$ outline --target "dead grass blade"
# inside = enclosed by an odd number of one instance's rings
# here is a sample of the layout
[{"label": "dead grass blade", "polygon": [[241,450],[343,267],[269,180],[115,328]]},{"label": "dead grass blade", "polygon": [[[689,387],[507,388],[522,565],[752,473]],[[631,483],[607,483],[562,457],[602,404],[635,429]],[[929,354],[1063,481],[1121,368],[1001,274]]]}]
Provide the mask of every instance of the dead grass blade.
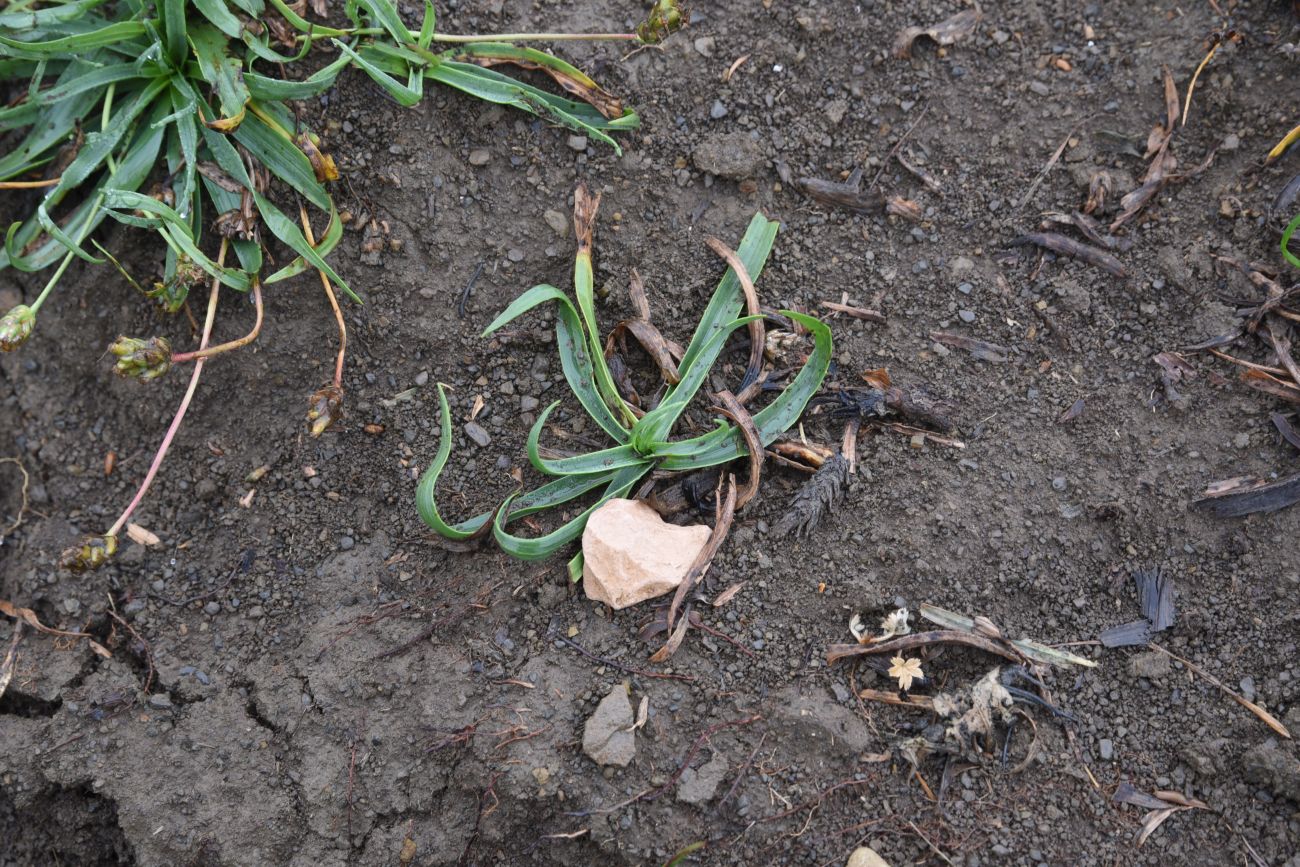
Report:
[{"label": "dead grass blade", "polygon": [[1268,318],[1267,331],[1269,341],[1280,363],[1295,383],[1300,384],[1300,368],[1297,364],[1292,354],[1292,344],[1289,334],[1290,328],[1279,317],[1273,316]]},{"label": "dead grass blade", "polygon": [[896,706],[909,707],[922,710],[930,711],[934,710],[933,700],[930,696],[905,694],[901,695],[897,692],[864,688],[858,692],[858,696],[863,699]]},{"label": "dead grass blade", "polygon": [[551,77],[561,88],[589,104],[608,120],[613,120],[623,116],[623,103],[586,76],[578,77],[563,69],[531,61],[521,57],[492,55],[477,51],[473,53],[457,56],[457,60],[488,68],[500,65],[511,65],[526,70],[542,72]]},{"label": "dead grass blade", "polygon": [[927,36],[941,46],[949,46],[972,34],[982,17],[981,11],[977,7],[960,12],[943,21],[928,27],[912,26],[902,30],[894,42],[893,53],[897,59],[910,59],[913,45],[920,36]]},{"label": "dead grass blade", "polygon": [[996,363],[1003,363],[1009,360],[1010,349],[1000,345],[960,335],[936,331],[929,334],[931,340],[946,346],[962,349],[970,353],[978,359]]},{"label": "dead grass blade", "polygon": [[723,390],[716,395],[722,406],[713,408],[716,412],[730,419],[737,427],[744,438],[749,455],[749,474],[745,487],[737,496],[735,507],[738,511],[752,500],[758,491],[765,454],[760,435],[750,414],[731,392]]},{"label": "dead grass blade", "polygon": [[[668,643],[650,658],[651,662],[662,663],[674,654],[682,639],[677,633],[684,635],[690,619],[682,618],[678,621],[677,616],[686,597],[706,573],[713,559],[729,532],[735,513],[737,493],[734,475],[728,474],[725,480],[726,494],[717,498],[719,504],[714,527],[706,543],[692,563],[671,601],[667,616],[667,623],[676,627]],[[719,479],[719,489],[723,484],[723,480]]]},{"label": "dead grass blade", "polygon": [[575,190],[574,217],[574,228],[578,255],[585,253],[588,257],[592,254],[594,222],[600,203],[601,195],[598,191],[594,196],[585,183],[580,183]]},{"label": "dead grass blade", "polygon": [[1084,398],[1079,398],[1057,419],[1057,424],[1065,424],[1071,422],[1081,416],[1085,408],[1085,402]]},{"label": "dead grass blade", "polygon": [[34,611],[28,608],[19,607],[4,599],[0,599],[0,613],[25,623],[40,632],[51,635],[68,638],[79,639],[85,639],[94,653],[104,658],[111,658],[113,654],[88,634],[83,632],[60,630],[48,627],[41,623]]},{"label": "dead grass blade", "polygon": [[[1274,396],[1290,402],[1300,404],[1300,388],[1284,381],[1266,372],[1261,366],[1249,365],[1247,369],[1242,372],[1242,380],[1251,388]],[[1278,372],[1283,372],[1272,367]]]},{"label": "dead grass blade", "polygon": [[1202,677],[1228,695],[1256,716],[1280,736],[1286,739],[1292,739],[1291,734],[1285,726],[1263,708],[1229,688],[1216,678],[1197,665],[1186,659],[1173,653],[1158,645],[1151,642],[1148,646],[1182,663],[1189,669]]},{"label": "dead grass blade", "polygon": [[[761,316],[761,311],[756,290],[744,264],[736,253],[715,237],[706,237],[706,244],[729,265],[735,273],[741,285],[746,301],[746,315],[751,316]],[[765,341],[765,332],[762,318],[753,321],[747,326],[751,342],[749,363],[741,387],[742,391],[757,379],[761,371]]]},{"label": "dead grass blade", "polygon": [[29,504],[29,498],[30,476],[20,459],[12,457],[0,458],[0,464],[12,464],[17,467],[23,478],[21,489],[21,502],[18,514],[9,525],[0,530],[0,541],[18,528],[23,524]]},{"label": "dead grass blade", "polygon": [[1054,232],[1039,232],[1024,235],[1012,240],[1011,245],[1035,245],[1069,257],[1075,258],[1100,268],[1118,278],[1125,278],[1127,273],[1124,267],[1115,257],[1103,250],[1076,241]]},{"label": "dead grass blade", "polygon": [[1210,484],[1201,497],[1192,501],[1192,505],[1210,510],[1218,517],[1239,517],[1255,513],[1276,511],[1300,502],[1300,475],[1294,475],[1271,483],[1256,477],[1238,477]]},{"label": "dead grass blade", "polygon": [[1282,413],[1270,413],[1270,419],[1282,437],[1295,448],[1300,449],[1300,435]]},{"label": "dead grass blade", "polygon": [[681,380],[674,356],[679,359],[683,353],[681,347],[665,338],[656,326],[649,319],[636,318],[620,321],[611,332],[606,341],[605,357],[610,360],[614,355],[614,346],[621,341],[625,344],[625,337],[628,333],[639,343],[658,367],[663,378],[670,384],[676,384]]},{"label": "dead grass blade", "polygon": [[652,320],[651,311],[643,279],[634,267],[631,271],[629,283],[629,295],[634,309],[638,317],[648,321]]},{"label": "dead grass blade", "polygon": [[828,648],[826,658],[828,665],[844,659],[863,655],[896,654],[934,644],[957,644],[975,648],[1018,663],[1024,663],[1024,657],[1001,643],[970,633],[953,630],[937,630],[925,632],[914,633],[874,644],[833,644]]}]

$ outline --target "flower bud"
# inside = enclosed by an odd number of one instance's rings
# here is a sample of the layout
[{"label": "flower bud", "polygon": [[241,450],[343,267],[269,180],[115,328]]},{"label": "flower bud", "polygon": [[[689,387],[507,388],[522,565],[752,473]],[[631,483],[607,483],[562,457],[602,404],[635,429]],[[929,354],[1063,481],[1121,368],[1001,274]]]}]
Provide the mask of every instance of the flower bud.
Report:
[{"label": "flower bud", "polygon": [[65,569],[76,572],[97,569],[106,563],[113,556],[117,549],[117,537],[113,535],[87,537],[79,547],[72,547],[65,550],[60,557],[59,565]]},{"label": "flower bud", "polygon": [[683,16],[677,0],[657,0],[646,20],[635,30],[641,43],[650,45],[662,43],[667,37],[681,28],[684,22]]},{"label": "flower bud", "polygon": [[35,314],[28,306],[19,304],[0,317],[0,351],[12,351],[24,343],[28,339],[34,328]]},{"label": "flower bud", "polygon": [[107,350],[117,358],[114,370],[119,376],[151,380],[165,374],[171,365],[172,350],[168,341],[161,337],[153,337],[145,339],[120,336]]},{"label": "flower bud", "polygon": [[309,423],[309,432],[314,437],[318,437],[342,416],[343,391],[340,387],[330,384],[319,389],[310,397],[310,405],[306,415]]}]

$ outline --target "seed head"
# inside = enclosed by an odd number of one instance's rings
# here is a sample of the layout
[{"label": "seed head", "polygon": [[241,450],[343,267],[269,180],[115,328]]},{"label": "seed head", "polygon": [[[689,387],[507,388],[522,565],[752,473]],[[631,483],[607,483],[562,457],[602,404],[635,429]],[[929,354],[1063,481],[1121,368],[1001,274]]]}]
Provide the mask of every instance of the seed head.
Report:
[{"label": "seed head", "polygon": [[309,408],[306,414],[311,436],[318,437],[341,417],[344,397],[342,388],[331,384],[320,388],[311,396]]},{"label": "seed head", "polygon": [[87,536],[81,545],[66,549],[61,555],[59,565],[63,568],[75,572],[97,569],[103,565],[113,556],[117,549],[117,538],[114,534],[105,536]]},{"label": "seed head", "polygon": [[163,337],[137,338],[130,338],[121,335],[107,350],[118,359],[113,370],[122,377],[132,377],[147,381],[158,377],[167,372],[171,364],[172,352],[169,342]]},{"label": "seed head", "polygon": [[35,313],[28,306],[20,304],[11,309],[0,318],[0,351],[12,351],[24,343],[30,336],[33,330],[35,321]]},{"label": "seed head", "polygon": [[638,38],[642,44],[652,45],[661,43],[670,35],[680,29],[684,21],[682,11],[677,0],[657,0],[646,19],[636,30]]}]

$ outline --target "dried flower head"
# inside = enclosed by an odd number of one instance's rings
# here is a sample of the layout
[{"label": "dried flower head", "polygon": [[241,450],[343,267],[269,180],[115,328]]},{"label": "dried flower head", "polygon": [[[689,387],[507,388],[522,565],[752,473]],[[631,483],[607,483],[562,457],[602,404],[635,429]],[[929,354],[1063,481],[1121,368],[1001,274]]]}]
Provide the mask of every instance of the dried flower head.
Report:
[{"label": "dried flower head", "polygon": [[120,337],[109,346],[108,351],[118,359],[113,370],[120,376],[137,378],[147,381],[165,374],[171,365],[172,352],[169,342],[163,337],[137,338]]},{"label": "dried flower head", "polygon": [[309,432],[314,437],[318,437],[341,417],[344,395],[341,387],[331,384],[320,388],[311,396],[309,408],[306,415],[309,423]]},{"label": "dried flower head", "polygon": [[20,304],[11,309],[0,318],[0,351],[12,351],[24,343],[30,336],[34,328],[35,314],[30,307]]},{"label": "dried flower head", "polygon": [[897,679],[901,690],[907,691],[915,680],[922,680],[925,676],[922,669],[920,659],[908,658],[896,656],[891,659],[891,667],[888,671],[888,675]]},{"label": "dried flower head", "polygon": [[187,256],[182,255],[178,258],[174,272],[167,276],[163,282],[154,282],[152,290],[145,292],[146,296],[155,300],[170,314],[178,312],[182,307],[191,289],[208,279],[206,273]]},{"label": "dried flower head", "polygon": [[61,555],[59,565],[63,568],[76,572],[97,569],[106,563],[113,556],[117,549],[117,537],[114,535],[88,536],[80,546],[68,548]]}]

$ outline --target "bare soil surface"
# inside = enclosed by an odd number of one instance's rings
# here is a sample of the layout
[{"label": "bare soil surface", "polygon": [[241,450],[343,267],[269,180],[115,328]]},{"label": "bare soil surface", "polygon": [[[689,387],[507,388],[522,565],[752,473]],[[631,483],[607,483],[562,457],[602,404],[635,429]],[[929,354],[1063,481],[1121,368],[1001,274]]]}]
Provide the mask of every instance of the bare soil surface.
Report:
[{"label": "bare soil surface", "polygon": [[[697,3],[692,26],[656,51],[573,44],[564,51],[643,115],[621,156],[530,118],[436,89],[417,110],[399,109],[358,73],[307,109],[345,173],[335,195],[354,217],[335,262],[366,302],[348,307],[347,417],[319,441],[304,433],[306,397],[330,377],[336,336],[315,277],[268,290],[265,331],[251,348],[211,362],[167,463],[135,520],[162,538],[154,549],[128,542],[103,571],[75,576],[55,568],[60,549],[109,525],[138,483],[186,385],[180,370],[150,385],[114,378],[102,350],[119,332],[193,341],[185,318],[162,319],[113,270],[76,268],[23,350],[0,358],[0,455],[19,456],[32,477],[25,522],[0,545],[0,597],[34,608],[46,624],[94,632],[115,655],[28,631],[0,711],[0,864],[208,865],[663,864],[697,841],[705,844],[679,864],[839,864],[866,842],[893,864],[1300,864],[1300,760],[1295,747],[1205,680],[1149,651],[1074,646],[1099,667],[1057,671],[1048,686],[1077,724],[1038,711],[976,767],[878,758],[934,722],[927,713],[859,701],[854,690],[893,684],[864,666],[826,665],[826,647],[849,640],[848,617],[926,602],[993,619],[1008,635],[1080,642],[1138,616],[1131,571],[1161,567],[1177,584],[1177,624],[1158,639],[1300,732],[1300,510],[1220,520],[1189,506],[1210,481],[1295,472],[1297,455],[1268,421],[1281,402],[1244,387],[1235,368],[1202,354],[1171,404],[1151,357],[1231,329],[1233,300],[1258,291],[1214,254],[1280,264],[1269,202],[1297,170],[1296,154],[1264,170],[1261,157],[1296,121],[1297,25],[1289,3],[1221,1],[1244,36],[1205,70],[1174,147],[1184,170],[1218,152],[1204,173],[1167,188],[1123,231],[1125,280],[1082,262],[1007,246],[1048,212],[1079,209],[1094,170],[1110,169],[1122,195],[1142,176],[1148,131],[1165,119],[1161,66],[1168,64],[1182,93],[1220,20],[1211,3],[988,3],[975,34],[943,50],[923,38],[909,61],[891,56],[895,34],[960,11],[948,2]],[[705,623],[735,643],[695,629],[669,665],[655,666],[638,634],[646,606],[610,613],[567,583],[563,561],[518,563],[493,548],[452,553],[437,545],[413,509],[414,482],[438,448],[436,382],[452,384],[456,443],[440,502],[458,516],[487,510],[512,488],[536,409],[565,392],[547,313],[532,314],[503,340],[478,335],[517,293],[539,282],[570,286],[572,188],[582,179],[603,193],[595,253],[605,327],[628,315],[627,276],[638,269],[662,329],[683,343],[724,269],[703,238],[736,242],[757,209],[783,223],[759,292],[770,306],[810,310],[841,298],[885,312],[887,325],[835,317],[836,379],[885,366],[896,382],[924,385],[956,407],[962,451],[889,433],[863,434],[857,475],[843,506],[804,543],[771,532],[802,479],[772,466],[711,569],[706,594],[745,582],[725,607],[700,607]],[[464,1],[438,11],[445,30],[611,29],[640,19],[641,3]],[[779,161],[797,175],[839,180],[855,167],[924,209],[921,223],[828,208],[779,180]],[[623,685],[650,709],[627,768],[601,768],[582,752],[583,726],[600,700]],[[1111,801],[1119,783],[1200,797],[1211,809],[1176,813],[1137,848],[1143,810]],[[953,648],[925,665],[950,690],[980,677],[994,661]],[[1006,346],[1001,364],[935,343],[940,330]],[[252,324],[251,305],[227,295],[216,336],[233,339]],[[117,227],[104,240],[149,275],[142,235]],[[0,516],[19,513],[21,477],[0,463]],[[0,307],[35,295],[39,280],[9,272]],[[595,440],[574,403],[555,416],[561,431]],[[900,154],[938,180],[936,192],[888,156],[914,123]],[[485,445],[463,431],[478,396]],[[740,377],[743,339],[721,376]],[[805,429],[811,440],[839,437],[819,421]],[[1065,139],[1064,153],[1035,189],[1030,187]],[[1081,398],[1083,414],[1064,425],[1057,418]]]}]

